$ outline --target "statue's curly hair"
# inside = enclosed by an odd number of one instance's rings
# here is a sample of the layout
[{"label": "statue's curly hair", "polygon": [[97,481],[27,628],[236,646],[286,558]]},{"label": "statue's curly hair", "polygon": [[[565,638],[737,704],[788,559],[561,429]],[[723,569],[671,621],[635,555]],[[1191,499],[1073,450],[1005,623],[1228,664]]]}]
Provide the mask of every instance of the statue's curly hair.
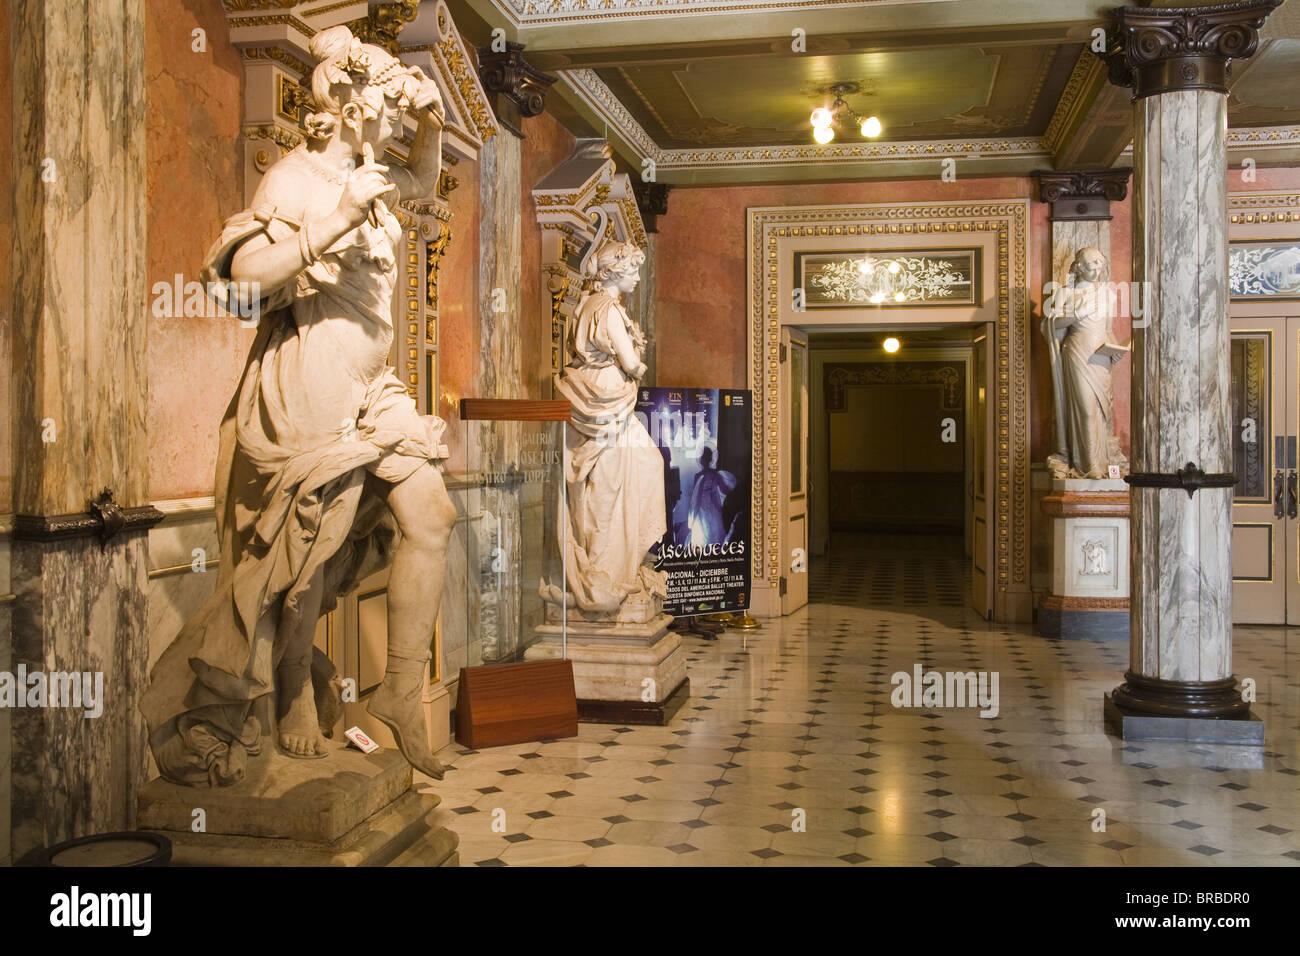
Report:
[{"label": "statue's curly hair", "polygon": [[418,91],[423,72],[417,67],[407,67],[381,47],[364,43],[352,34],[347,26],[340,25],[318,32],[310,41],[310,52],[318,62],[312,74],[312,91],[316,109],[305,118],[308,137],[315,140],[328,139],[333,133],[345,107],[354,102],[361,108],[363,119],[372,121],[381,114],[384,96],[391,97],[404,107],[409,107]]}]

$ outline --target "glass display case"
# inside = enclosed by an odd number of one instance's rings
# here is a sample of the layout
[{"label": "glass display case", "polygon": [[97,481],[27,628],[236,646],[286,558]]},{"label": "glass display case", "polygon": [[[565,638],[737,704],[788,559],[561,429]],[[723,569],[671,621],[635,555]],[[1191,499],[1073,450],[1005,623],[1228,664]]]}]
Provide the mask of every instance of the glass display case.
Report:
[{"label": "glass display case", "polygon": [[565,657],[566,624],[562,602],[548,605],[543,596],[548,588],[563,595],[564,561],[558,542],[565,515],[563,462],[569,407],[565,401],[462,399],[460,409],[459,435],[447,473],[447,483],[461,515],[448,550],[448,574],[440,657],[444,680],[454,680],[460,668]]}]

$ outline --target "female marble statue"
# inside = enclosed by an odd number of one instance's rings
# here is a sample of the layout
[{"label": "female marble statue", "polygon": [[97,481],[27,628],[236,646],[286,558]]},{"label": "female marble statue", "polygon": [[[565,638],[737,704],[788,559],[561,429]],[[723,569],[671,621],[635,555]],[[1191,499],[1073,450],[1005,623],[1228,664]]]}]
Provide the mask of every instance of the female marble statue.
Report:
[{"label": "female marble statue", "polygon": [[1113,315],[1107,258],[1096,248],[1079,249],[1070,268],[1071,284],[1064,294],[1064,306],[1043,323],[1052,348],[1059,424],[1064,424],[1064,444],[1068,452],[1068,463],[1059,455],[1049,456],[1048,465],[1065,477],[1066,473],[1085,478],[1106,478],[1109,464],[1118,464],[1126,472],[1127,464],[1114,433],[1112,366],[1128,349],[1114,341],[1112,325]]},{"label": "female marble statue", "polygon": [[[215,493],[222,557],[216,594],[187,624],[156,665],[142,703],[158,768],[169,781],[200,786],[230,785],[242,779],[247,755],[258,753],[260,732],[253,704],[271,694],[277,742],[284,754],[307,758],[325,755],[323,734],[339,713],[319,666],[313,682],[313,638],[319,615],[363,577],[390,563],[387,672],[367,709],[391,729],[403,755],[419,770],[439,778],[443,769],[427,748],[420,692],[441,596],[446,542],[456,514],[436,465],[443,421],[420,414],[387,362],[393,335],[391,308],[402,228],[385,203],[430,194],[440,170],[442,105],[434,82],[377,47],[359,42],[346,27],[333,27],[312,38],[314,114],[308,120],[309,139],[268,170],[249,208],[229,219],[205,262],[204,280],[234,295],[251,288],[262,318],[246,369],[222,424]],[[408,110],[419,118],[407,168],[388,167],[374,160],[400,131]],[[318,698],[330,711],[318,716]]]},{"label": "female marble statue", "polygon": [[666,593],[666,574],[652,570],[647,554],[665,533],[663,457],[634,413],[639,379],[644,375],[645,337],[619,300],[636,288],[645,253],[630,243],[608,241],[584,264],[588,278],[567,339],[568,364],[555,379],[556,392],[571,403],[572,413],[565,464],[569,527],[560,531],[566,550],[566,595],[551,587],[542,589],[549,602],[569,605],[571,614],[589,620],[646,620],[657,612]]}]

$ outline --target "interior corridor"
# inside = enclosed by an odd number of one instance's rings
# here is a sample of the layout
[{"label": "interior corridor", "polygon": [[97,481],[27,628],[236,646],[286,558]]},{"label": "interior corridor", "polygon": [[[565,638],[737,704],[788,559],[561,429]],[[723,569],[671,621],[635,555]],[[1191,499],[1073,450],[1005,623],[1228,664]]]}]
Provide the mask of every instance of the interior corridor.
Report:
[{"label": "interior corridor", "polygon": [[[812,569],[812,604],[747,635],[730,629],[716,642],[687,637],[692,698],[666,728],[582,724],[577,739],[472,752],[452,745],[440,757],[455,767],[431,790],[441,795],[440,819],[459,834],[464,865],[1104,865],[1294,865],[1300,861],[1300,662],[1294,632],[1275,628],[1237,628],[1236,671],[1255,678],[1269,742],[1263,750],[1124,742],[1102,731],[1102,694],[1113,687],[1128,663],[1126,642],[1055,641],[979,619],[961,592],[966,566],[960,557],[844,548]],[[998,673],[998,715],[984,719],[976,708],[893,707],[891,677],[919,665],[924,670]]]}]

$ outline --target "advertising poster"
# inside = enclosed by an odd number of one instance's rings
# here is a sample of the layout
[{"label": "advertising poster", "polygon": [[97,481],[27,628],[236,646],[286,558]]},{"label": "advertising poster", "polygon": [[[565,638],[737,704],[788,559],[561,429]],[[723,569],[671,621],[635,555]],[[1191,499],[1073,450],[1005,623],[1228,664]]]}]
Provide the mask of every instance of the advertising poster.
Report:
[{"label": "advertising poster", "polygon": [[747,390],[654,387],[640,389],[636,412],[664,459],[666,521],[668,529],[660,545],[657,569],[668,572],[668,597],[663,610],[678,617],[748,609],[750,601],[751,543],[751,392]]}]

